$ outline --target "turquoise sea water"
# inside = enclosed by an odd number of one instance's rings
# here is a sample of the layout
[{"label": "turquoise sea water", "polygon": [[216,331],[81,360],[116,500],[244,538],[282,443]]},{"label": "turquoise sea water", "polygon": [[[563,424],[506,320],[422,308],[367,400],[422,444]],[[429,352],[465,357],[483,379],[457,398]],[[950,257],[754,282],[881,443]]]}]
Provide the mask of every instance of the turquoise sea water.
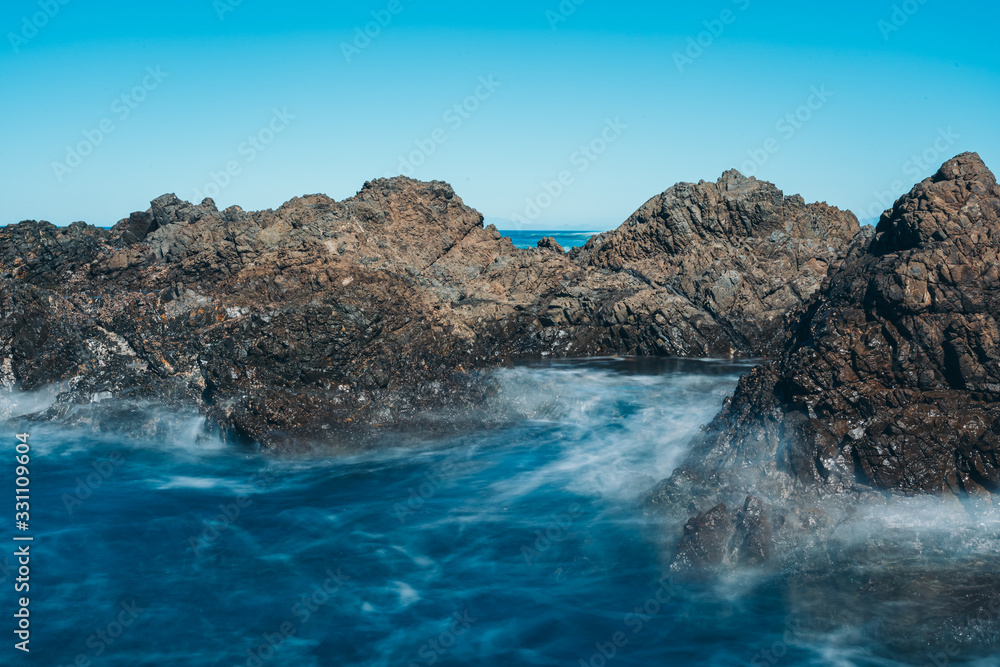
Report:
[{"label": "turquoise sea water", "polygon": [[528,230],[499,230],[502,235],[510,238],[516,247],[523,248],[535,248],[539,239],[546,237],[553,237],[563,248],[567,249],[583,245],[594,235],[599,232],[583,231],[564,231]]}]

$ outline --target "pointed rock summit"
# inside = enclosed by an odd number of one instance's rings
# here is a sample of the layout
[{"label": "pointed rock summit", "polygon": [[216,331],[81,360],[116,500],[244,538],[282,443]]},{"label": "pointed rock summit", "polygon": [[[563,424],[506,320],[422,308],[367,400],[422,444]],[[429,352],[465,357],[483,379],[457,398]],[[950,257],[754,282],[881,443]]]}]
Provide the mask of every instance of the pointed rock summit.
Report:
[{"label": "pointed rock summit", "polygon": [[996,179],[976,153],[964,153],[945,163],[935,175],[919,184],[897,202],[892,209],[883,214],[876,229],[876,239],[872,247],[873,252],[890,252],[914,248],[933,241],[943,241],[950,237],[968,236],[976,239],[976,229],[995,234],[1000,226],[1000,211],[997,207],[998,195]]}]

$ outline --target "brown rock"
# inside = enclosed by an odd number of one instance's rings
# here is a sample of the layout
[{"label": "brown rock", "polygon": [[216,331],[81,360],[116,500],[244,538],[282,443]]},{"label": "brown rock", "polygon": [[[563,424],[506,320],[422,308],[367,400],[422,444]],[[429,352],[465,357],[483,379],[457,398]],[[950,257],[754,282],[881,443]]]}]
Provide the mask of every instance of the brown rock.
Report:
[{"label": "brown rock", "polygon": [[[618,232],[605,235],[574,254],[565,254],[553,239],[542,240],[539,251],[517,249],[443,183],[398,178],[370,181],[356,196],[339,203],[323,195],[298,196],[274,211],[247,212],[235,206],[220,212],[210,198],[196,205],[167,194],[152,201],[149,211],[132,214],[108,232],[79,223],[64,230],[33,221],[0,229],[0,273],[14,312],[30,312],[36,324],[26,342],[13,317],[0,322],[0,360],[9,358],[15,385],[25,390],[63,381],[71,387],[53,411],[64,416],[97,395],[178,400],[194,406],[235,434],[271,445],[321,439],[340,428],[414,422],[426,407],[468,403],[485,389],[475,372],[525,357],[618,354],[689,356],[748,354],[771,348],[779,319],[800,297],[763,296],[757,277],[766,258],[783,257],[792,292],[805,294],[835,259],[854,220],[731,172],[717,184],[675,187],[659,197],[654,226],[700,208],[702,240],[664,246],[645,242],[645,208]],[[96,372],[93,353],[112,372]],[[53,362],[39,366],[39,349]],[[770,304],[756,310],[745,301]]]},{"label": "brown rock", "polygon": [[646,203],[618,229],[595,237],[573,253],[587,265],[632,273],[652,286],[664,287],[713,319],[736,353],[753,356],[774,356],[782,351],[786,327],[785,316],[811,298],[819,289],[831,266],[838,264],[859,227],[854,214],[821,204],[806,204],[800,195],[786,196],[772,184],[745,177],[735,170],[726,172],[716,183],[679,183]]},{"label": "brown rock", "polygon": [[833,275],[828,288],[805,313],[784,356],[743,379],[731,403],[699,443],[689,465],[707,472],[753,467],[762,475],[783,474],[826,491],[948,492],[987,497],[1000,489],[1000,332],[996,318],[1000,310],[1000,285],[997,274],[1000,246],[1000,186],[976,154],[966,153],[947,162],[934,176],[917,185],[882,216],[871,242],[858,240],[843,267]]}]

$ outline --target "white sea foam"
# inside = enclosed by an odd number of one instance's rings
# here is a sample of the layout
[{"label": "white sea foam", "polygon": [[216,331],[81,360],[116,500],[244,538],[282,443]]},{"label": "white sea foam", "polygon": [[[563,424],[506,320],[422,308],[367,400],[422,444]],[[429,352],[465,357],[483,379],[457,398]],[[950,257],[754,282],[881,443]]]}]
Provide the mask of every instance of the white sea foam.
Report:
[{"label": "white sea foam", "polygon": [[30,392],[25,392],[9,389],[0,391],[0,420],[10,419],[45,410],[55,403],[59,390],[57,386],[50,386]]},{"label": "white sea foam", "polygon": [[633,497],[670,473],[687,453],[690,440],[702,425],[710,421],[719,410],[725,397],[736,385],[738,374],[719,376],[680,373],[641,375],[617,372],[614,368],[521,368],[500,372],[501,396],[509,408],[544,427],[559,431],[551,438],[559,443],[546,464],[494,484],[495,492],[511,500],[521,497],[546,484],[557,484],[575,493],[623,498]]}]

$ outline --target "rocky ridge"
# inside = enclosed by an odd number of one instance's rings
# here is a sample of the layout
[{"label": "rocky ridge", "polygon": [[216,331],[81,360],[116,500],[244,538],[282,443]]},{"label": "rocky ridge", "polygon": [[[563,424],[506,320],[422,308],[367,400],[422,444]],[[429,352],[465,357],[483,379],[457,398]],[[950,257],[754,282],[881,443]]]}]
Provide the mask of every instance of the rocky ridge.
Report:
[{"label": "rocky ridge", "polygon": [[[196,205],[165,194],[108,230],[77,223],[65,229],[32,220],[0,229],[0,354],[3,386],[26,393],[55,385],[59,400],[37,417],[98,423],[106,399],[155,400],[198,411],[227,433],[273,446],[299,441],[343,439],[344,428],[413,422],[430,406],[476,402],[489,387],[476,372],[526,357],[619,354],[682,356],[750,355],[775,351],[782,310],[805,299],[839,260],[857,223],[851,214],[784,195],[773,186],[728,171],[717,183],[681,184],[656,197],[618,231],[597,237],[584,249],[566,255],[551,238],[532,250],[518,250],[442,182],[423,183],[402,177],[368,182],[355,197],[339,202],[322,195],[299,196],[275,210],[248,212],[234,206],[220,212],[209,198]],[[658,245],[648,238],[676,225],[684,219],[690,239]],[[663,256],[665,249],[676,256],[682,268]]]},{"label": "rocky ridge", "polygon": [[[859,228],[852,214],[783,194],[772,185],[728,171],[716,183],[678,184],[648,202],[621,226],[567,253],[552,239],[542,239],[535,250],[518,250],[444,185],[400,178],[368,182],[356,196],[339,203],[320,194],[297,198],[272,211],[218,210],[210,199],[195,205],[166,194],[107,230],[76,223],[64,229],[32,220],[0,229],[0,404],[4,416],[147,431],[157,424],[130,422],[145,401],[206,418],[226,435],[283,449],[305,441],[344,445],[367,426],[410,424],[428,429],[441,406],[481,404],[492,390],[487,370],[522,358],[608,354],[774,357],[745,376],[719,416],[694,440],[688,460],[644,496],[671,573],[698,577],[715,569],[753,571],[740,585],[779,586],[806,632],[838,632],[838,619],[880,635],[889,647],[955,646],[968,657],[999,637],[995,503],[1000,487],[1000,262],[1000,186],[976,153],[965,153],[949,161],[885,212],[876,228]],[[20,400],[21,392],[47,392],[52,400]]]}]

